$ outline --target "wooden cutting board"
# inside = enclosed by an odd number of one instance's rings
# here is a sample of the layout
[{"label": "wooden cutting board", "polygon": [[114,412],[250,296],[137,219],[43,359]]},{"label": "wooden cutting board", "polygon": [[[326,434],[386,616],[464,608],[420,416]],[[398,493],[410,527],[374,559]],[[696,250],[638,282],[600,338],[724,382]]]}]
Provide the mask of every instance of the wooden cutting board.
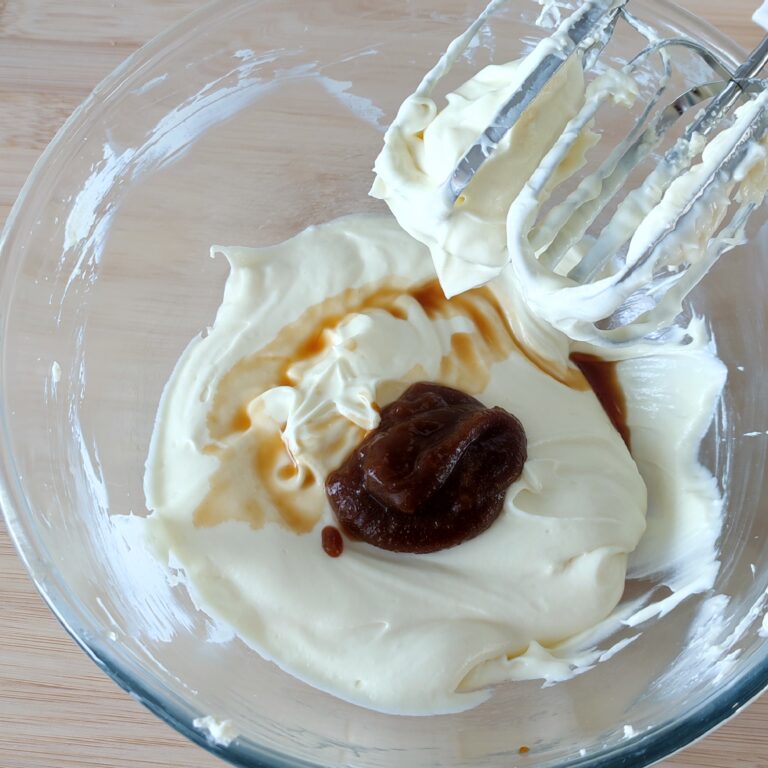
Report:
[{"label": "wooden cutting board", "polygon": [[[76,647],[38,597],[0,524],[0,767],[5,768],[57,768],[89,766],[101,768],[213,768],[224,765],[177,734],[120,690]],[[60,125],[91,89],[132,51],[203,2],[199,0],[0,0],[0,225],[4,220],[32,165]],[[664,764],[672,768],[768,768],[768,695],[715,733]],[[680,4],[715,24],[750,48],[761,35],[748,21],[756,0],[683,0]]]}]

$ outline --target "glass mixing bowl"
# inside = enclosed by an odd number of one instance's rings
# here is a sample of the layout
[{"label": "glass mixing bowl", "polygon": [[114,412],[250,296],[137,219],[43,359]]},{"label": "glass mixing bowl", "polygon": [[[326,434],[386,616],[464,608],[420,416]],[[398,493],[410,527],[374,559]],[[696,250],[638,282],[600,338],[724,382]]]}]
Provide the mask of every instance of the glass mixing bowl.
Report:
[{"label": "glass mixing bowl", "polygon": [[[135,54],[100,85],[64,126],[33,171],[8,221],[0,246],[0,328],[2,335],[0,497],[11,535],[42,595],[83,649],[123,687],[189,738],[240,766],[546,766],[644,766],[681,748],[736,712],[768,683],[768,645],[762,625],[768,581],[768,501],[762,474],[766,450],[768,380],[765,245],[760,233],[718,265],[693,298],[711,320],[730,375],[723,405],[701,452],[727,493],[727,515],[720,541],[721,565],[715,592],[692,598],[643,630],[641,638],[585,675],[547,689],[534,682],[500,686],[487,704],[459,715],[402,719],[356,708],[299,683],[212,625],[144,548],[134,520],[147,514],[142,491],[143,467],[159,395],[182,349],[213,319],[226,275],[223,261],[206,258],[211,242],[262,245],[280,241],[310,224],[357,211],[383,210],[382,204],[367,197],[373,160],[398,105],[449,42],[480,9],[480,3],[457,0],[359,0],[228,0],[207,7]],[[538,35],[536,3],[520,0],[511,3],[451,76],[450,87],[486,62],[511,60]],[[636,0],[632,8],[666,34],[688,33],[732,60],[742,53],[732,42],[669,3]],[[216,744],[192,721],[204,715],[230,720],[239,735],[230,745]],[[702,73],[692,63],[684,77],[695,81]]]}]

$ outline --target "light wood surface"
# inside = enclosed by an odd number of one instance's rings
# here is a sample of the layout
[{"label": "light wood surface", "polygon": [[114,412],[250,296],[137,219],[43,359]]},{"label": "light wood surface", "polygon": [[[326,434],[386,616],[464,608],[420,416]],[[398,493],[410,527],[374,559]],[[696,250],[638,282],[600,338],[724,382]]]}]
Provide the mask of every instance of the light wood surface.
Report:
[{"label": "light wood surface", "polygon": [[[171,730],[114,685],[75,645],[38,597],[0,523],[0,767],[5,768],[58,768],[88,766],[103,768],[145,768],[156,767],[213,768],[222,764]],[[198,0],[0,0],[0,221],[1,225],[33,164],[60,125],[94,85],[134,49],[202,3]],[[672,768],[768,768],[768,699],[767,695],[714,734],[663,764]],[[757,0],[683,0],[682,5],[721,28],[749,47],[761,36],[748,19]]]}]

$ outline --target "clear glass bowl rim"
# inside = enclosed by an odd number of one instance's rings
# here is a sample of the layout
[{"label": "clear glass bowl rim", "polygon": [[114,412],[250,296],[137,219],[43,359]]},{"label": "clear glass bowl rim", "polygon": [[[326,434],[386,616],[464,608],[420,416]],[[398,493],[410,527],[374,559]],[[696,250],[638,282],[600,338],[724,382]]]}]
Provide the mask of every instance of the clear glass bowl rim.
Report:
[{"label": "clear glass bowl rim", "polygon": [[[95,87],[93,91],[69,117],[40,156],[22,188],[0,235],[0,507],[12,541],[37,590],[64,628],[89,657],[122,688],[182,735],[222,759],[242,768],[316,768],[313,763],[286,757],[268,748],[237,739],[228,746],[212,744],[194,724],[188,713],[163,698],[161,691],[122,668],[105,648],[89,642],[87,629],[78,625],[66,595],[56,587],[56,574],[49,563],[39,557],[24,525],[24,516],[30,512],[13,456],[8,417],[1,376],[4,370],[7,317],[13,276],[21,260],[18,254],[16,263],[10,258],[11,246],[18,232],[20,219],[34,193],[57,164],[60,147],[88,125],[95,116],[118,98],[126,82],[154,64],[172,49],[182,45],[215,17],[217,23],[249,6],[257,5],[260,0],[211,0],[136,50]],[[661,724],[638,739],[562,763],[561,768],[645,768],[690,745],[735,715],[768,688],[768,654],[737,680],[683,717]],[[665,10],[662,16],[673,15],[690,35],[705,38],[717,45],[720,54],[733,63],[745,52],[733,40],[700,18],[667,0],[642,0],[644,5]]]}]

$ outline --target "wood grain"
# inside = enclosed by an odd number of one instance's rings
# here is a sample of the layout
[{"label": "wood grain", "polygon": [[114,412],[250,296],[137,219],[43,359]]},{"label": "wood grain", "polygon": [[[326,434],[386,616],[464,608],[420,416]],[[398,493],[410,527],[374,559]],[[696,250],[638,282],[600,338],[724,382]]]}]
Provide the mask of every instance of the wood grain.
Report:
[{"label": "wood grain", "polygon": [[[5,530],[0,524],[0,764],[5,768],[63,768],[70,766],[153,768],[180,766],[187,768],[213,768],[222,764],[182,738],[121,691],[75,646],[37,595],[11,545]],[[37,157],[68,115],[99,80],[142,43],[203,3],[191,0],[0,0],[0,224],[4,221],[19,190]],[[764,697],[717,732],[665,763],[668,768],[764,768],[768,765],[768,697]],[[686,0],[680,3],[751,47],[761,34],[748,20],[755,1]]]}]

